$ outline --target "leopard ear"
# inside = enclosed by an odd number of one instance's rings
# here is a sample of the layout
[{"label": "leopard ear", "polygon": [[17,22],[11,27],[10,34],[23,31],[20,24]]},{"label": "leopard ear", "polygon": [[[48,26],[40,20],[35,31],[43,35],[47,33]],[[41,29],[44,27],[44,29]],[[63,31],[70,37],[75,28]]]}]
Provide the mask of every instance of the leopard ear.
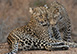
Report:
[{"label": "leopard ear", "polygon": [[33,8],[30,7],[29,10],[30,13],[33,14]]},{"label": "leopard ear", "polygon": [[56,0],[52,2],[51,5],[59,4],[60,3]]},{"label": "leopard ear", "polygon": [[44,6],[47,10],[48,8],[47,4],[46,3]]}]

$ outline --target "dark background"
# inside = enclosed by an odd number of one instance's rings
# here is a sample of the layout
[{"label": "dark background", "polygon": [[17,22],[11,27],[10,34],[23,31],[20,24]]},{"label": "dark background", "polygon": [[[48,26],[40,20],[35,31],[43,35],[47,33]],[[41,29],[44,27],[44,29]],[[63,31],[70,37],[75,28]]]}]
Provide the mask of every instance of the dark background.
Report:
[{"label": "dark background", "polygon": [[[0,0],[0,44],[2,42],[6,42],[8,34],[9,34],[9,32],[17,27],[21,26],[26,25],[26,24],[30,19],[29,7],[34,7],[43,5],[47,3],[48,4],[49,4],[53,1],[55,0]],[[72,24],[72,37],[75,42],[77,42],[76,38],[77,40],[77,0],[57,0],[58,2],[64,5],[66,9]]]}]

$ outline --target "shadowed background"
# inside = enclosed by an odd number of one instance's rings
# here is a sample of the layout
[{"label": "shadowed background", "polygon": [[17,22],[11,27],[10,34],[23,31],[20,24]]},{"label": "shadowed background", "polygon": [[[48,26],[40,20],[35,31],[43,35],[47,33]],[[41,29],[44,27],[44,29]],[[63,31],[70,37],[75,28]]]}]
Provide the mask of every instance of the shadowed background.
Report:
[{"label": "shadowed background", "polygon": [[[10,33],[10,31],[16,28],[27,24],[30,19],[29,7],[34,7],[43,5],[47,3],[48,4],[49,4],[53,1],[55,0],[0,0],[0,44],[2,42],[6,42],[8,34]],[[76,38],[77,40],[77,0],[56,0],[60,3],[63,4],[66,9],[72,24],[72,37],[75,42],[77,42]]]}]

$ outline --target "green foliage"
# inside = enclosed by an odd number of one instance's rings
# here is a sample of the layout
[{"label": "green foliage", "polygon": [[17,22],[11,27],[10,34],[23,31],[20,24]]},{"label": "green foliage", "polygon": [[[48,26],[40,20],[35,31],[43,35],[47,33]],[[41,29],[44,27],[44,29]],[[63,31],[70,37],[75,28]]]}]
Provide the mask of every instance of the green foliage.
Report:
[{"label": "green foliage", "polygon": [[40,6],[44,6],[45,5],[47,0],[34,0],[30,5],[30,6],[35,7]]}]

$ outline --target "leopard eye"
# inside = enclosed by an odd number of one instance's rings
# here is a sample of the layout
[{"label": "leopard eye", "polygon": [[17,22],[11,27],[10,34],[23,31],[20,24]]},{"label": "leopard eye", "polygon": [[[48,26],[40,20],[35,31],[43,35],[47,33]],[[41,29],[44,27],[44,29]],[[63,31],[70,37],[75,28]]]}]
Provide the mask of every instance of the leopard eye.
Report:
[{"label": "leopard eye", "polygon": [[40,22],[43,23],[43,21]]},{"label": "leopard eye", "polygon": [[40,16],[42,16],[41,14]]},{"label": "leopard eye", "polygon": [[44,15],[48,18],[48,14]]},{"label": "leopard eye", "polygon": [[38,17],[43,18],[43,16],[41,15]]},{"label": "leopard eye", "polygon": [[47,21],[45,20],[44,20],[45,22]]},{"label": "leopard eye", "polygon": [[56,14],[58,12],[60,11],[58,10],[60,9],[56,8],[53,13]]},{"label": "leopard eye", "polygon": [[58,17],[54,17],[55,21],[57,18]]}]

